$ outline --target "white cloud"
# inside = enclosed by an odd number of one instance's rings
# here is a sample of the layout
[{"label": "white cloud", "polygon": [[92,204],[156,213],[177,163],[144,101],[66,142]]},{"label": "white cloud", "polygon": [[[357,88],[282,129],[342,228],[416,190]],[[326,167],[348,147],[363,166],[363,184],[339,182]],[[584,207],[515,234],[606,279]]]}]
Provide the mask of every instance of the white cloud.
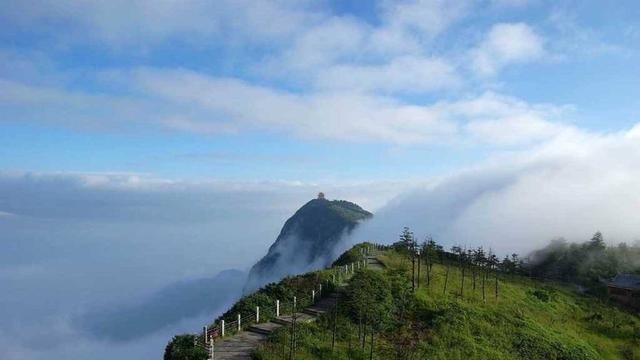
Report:
[{"label": "white cloud", "polygon": [[[307,2],[299,4],[287,1],[246,3],[223,1],[215,4],[188,2],[182,7],[171,1],[157,7],[146,1],[135,2],[123,18],[113,15],[126,5],[119,1],[107,4],[64,2],[47,2],[18,16],[16,21],[51,19],[89,27],[108,43],[128,44],[127,33],[135,38],[130,41],[160,41],[191,34],[213,36],[221,31],[231,37],[256,32],[256,41],[265,41],[274,48],[264,54],[267,62],[258,75],[275,81],[246,80],[230,77],[218,77],[183,69],[141,68],[105,70],[82,79],[93,84],[90,91],[77,90],[77,78],[45,83],[11,78],[0,79],[0,104],[5,120],[21,120],[56,123],[74,127],[126,131],[144,131],[163,129],[209,134],[260,131],[290,134],[303,138],[398,144],[425,144],[472,142],[511,146],[545,140],[563,129],[564,106],[529,104],[522,100],[490,93],[453,97],[446,101],[424,102],[415,96],[445,90],[450,94],[464,88],[465,83],[454,61],[446,57],[429,54],[430,41],[468,14],[472,5],[442,1],[415,1],[385,2],[379,7],[380,23],[374,24],[355,17],[330,15],[325,9]],[[473,66],[479,74],[491,75],[510,63],[525,62],[545,55],[544,40],[524,23],[495,24],[482,42],[472,51]],[[190,12],[181,19],[162,20],[173,15],[174,9],[179,14]],[[43,71],[58,79],[55,70],[43,70],[36,66],[42,78]],[[290,19],[289,25],[273,25],[282,18]],[[8,5],[3,10],[8,14],[18,9]],[[253,40],[241,39],[240,44],[250,44]],[[200,18],[210,16],[212,20],[204,22]],[[131,28],[140,26],[139,33]]]},{"label": "white cloud", "polygon": [[497,6],[504,7],[521,7],[527,5],[537,0],[491,0],[492,3]]},{"label": "white cloud", "polygon": [[320,21],[302,29],[282,51],[273,53],[266,63],[256,65],[260,73],[266,76],[275,77],[294,83],[302,83],[308,86],[322,89],[331,88],[376,91],[383,93],[394,92],[413,93],[439,90],[459,86],[459,80],[454,63],[445,58],[431,55],[430,45],[434,39],[455,22],[466,15],[469,5],[443,1],[387,1],[378,6],[379,23],[373,24],[360,18],[345,16],[328,16]]},{"label": "white cloud", "polygon": [[[606,37],[604,32],[599,29],[593,28],[581,23],[575,11],[558,6],[553,8],[550,12],[548,20],[556,32],[552,43],[551,44],[559,59],[564,60],[572,58],[580,58],[607,55],[630,55],[637,52],[637,49],[628,45],[634,43],[634,39],[627,37],[629,35],[625,32],[613,38]],[[622,29],[626,24],[622,22],[616,26]]]},{"label": "white cloud", "polygon": [[[188,42],[202,40],[208,36],[223,40],[262,41],[269,41],[287,38],[319,16],[311,11],[313,7],[310,2],[278,1],[221,0],[217,1],[158,1],[139,0],[133,1],[115,0],[103,2],[59,0],[30,0],[17,2],[5,2],[0,7],[0,15],[6,24],[13,25],[12,29],[49,32],[59,41],[98,41],[109,46],[145,46],[168,40],[179,38]],[[12,28],[6,27],[5,32]]]},{"label": "white cloud", "polygon": [[430,233],[439,241],[448,246],[456,244],[490,247],[504,253],[515,251],[525,253],[543,245],[555,237],[564,237],[571,241],[586,241],[597,231],[602,231],[609,243],[640,241],[640,225],[634,215],[640,213],[640,144],[637,124],[632,130],[609,134],[594,134],[577,131],[566,132],[551,141],[519,153],[497,157],[486,163],[434,181],[399,196],[377,212],[377,216],[363,227],[355,238],[389,242],[395,240],[403,226],[410,226],[420,237]]},{"label": "white cloud", "polygon": [[500,23],[494,25],[476,48],[471,51],[472,69],[482,76],[490,76],[495,75],[502,67],[515,63],[523,63],[535,61],[545,56],[544,39],[529,26],[523,23]]},{"label": "white cloud", "polygon": [[[8,222],[0,215],[1,240],[5,251],[0,252],[0,319],[0,359],[43,359],[47,358],[76,359],[128,358],[149,359],[157,358],[172,334],[196,330],[207,320],[202,318],[188,324],[179,324],[161,330],[160,336],[116,345],[101,337],[98,343],[89,340],[87,332],[68,322],[84,311],[100,309],[122,309],[173,282],[212,276],[221,270],[232,267],[245,269],[261,257],[276,238],[283,223],[296,210],[322,190],[329,198],[348,199],[374,212],[405,184],[377,182],[364,183],[239,182],[209,180],[193,181],[172,180],[137,174],[0,173],[0,197],[3,212],[17,214]],[[140,322],[130,329],[134,333],[141,331]]]},{"label": "white cloud", "polygon": [[68,90],[60,86],[48,85],[37,85],[0,79],[0,106],[3,114],[0,121],[20,121],[47,122],[75,128],[98,130],[131,130],[132,121],[139,123],[144,123],[153,117],[154,112],[158,111],[162,108],[162,104],[150,104],[142,99],[138,99],[101,93],[91,93],[75,90]]},{"label": "white cloud", "polygon": [[[229,0],[207,1],[190,0],[182,1],[172,0],[159,2],[147,0],[126,1],[114,0],[106,2],[59,0],[27,0],[18,2],[5,2],[0,5],[0,18],[7,25],[3,31],[29,31],[46,34],[60,41],[98,41],[110,46],[120,47],[125,46],[154,45],[160,42],[178,39],[190,41],[200,41],[213,38],[223,41],[256,43],[289,40],[317,24],[324,22],[331,23],[341,19],[330,14],[330,8],[327,3],[305,0],[300,1],[282,0]],[[409,1],[383,1],[378,5],[380,16],[384,24],[377,29],[387,34],[377,39],[393,39],[395,43],[409,33],[419,36],[435,36],[466,14],[470,6],[463,2],[452,2],[440,0],[413,0]]]},{"label": "white cloud", "polygon": [[418,93],[435,90],[452,88],[458,86],[461,82],[454,67],[444,59],[405,56],[395,58],[388,63],[380,65],[335,65],[320,71],[317,77],[317,85],[324,89],[346,89],[358,91],[377,91],[389,93],[397,92],[410,93]]},{"label": "white cloud", "polygon": [[411,0],[409,1],[388,1],[383,3],[382,10],[382,17],[385,22],[386,27],[395,31],[401,31],[416,32],[420,36],[432,37],[442,32],[453,23],[463,17],[469,11],[470,3],[462,1],[430,0]]},{"label": "white cloud", "polygon": [[363,49],[370,29],[367,25],[355,19],[347,18],[333,17],[317,25],[303,29],[286,50],[275,58],[276,66],[284,65],[292,70],[299,71],[311,71],[316,67],[329,65],[353,56]]},{"label": "white cloud", "polygon": [[469,119],[465,126],[465,133],[473,140],[489,144],[508,145],[526,144],[531,142],[549,140],[564,132],[568,132],[574,129],[567,121],[573,109],[571,106],[559,106],[548,104],[530,104],[519,99],[490,92],[488,92],[476,98],[458,102],[452,106],[452,112]]},{"label": "white cloud", "polygon": [[[1,82],[0,106],[8,116],[35,121],[50,121],[77,127],[114,129],[135,131],[141,123],[150,129],[168,128],[197,133],[212,133],[257,130],[293,134],[299,137],[361,142],[375,142],[395,144],[422,144],[470,142],[483,142],[501,145],[514,145],[542,140],[554,136],[556,131],[564,127],[562,116],[566,114],[566,108],[547,104],[529,104],[522,100],[492,93],[487,93],[454,101],[440,101],[432,104],[416,105],[402,102],[392,97],[341,90],[323,91],[299,94],[251,84],[237,79],[212,77],[186,70],[168,70],[147,68],[121,72],[119,77],[127,80],[124,84],[128,90],[127,97],[78,93],[56,88],[29,86],[13,82]],[[389,80],[387,86],[390,90],[395,89],[393,81]],[[366,72],[360,75],[364,81],[368,77]],[[38,102],[38,107],[24,106]]]},{"label": "white cloud", "polygon": [[566,126],[549,122],[532,114],[516,114],[516,115],[494,120],[485,120],[470,122],[466,127],[469,133],[477,140],[491,144],[502,144],[506,145],[513,144],[525,144],[529,142],[549,139],[561,132],[570,130]]},{"label": "white cloud", "polygon": [[[430,105],[409,105],[387,97],[344,92],[321,92],[313,94],[297,95],[255,86],[235,80],[213,78],[190,72],[170,72],[151,70],[137,71],[137,79],[147,93],[159,96],[164,100],[198,107],[212,115],[206,121],[190,120],[185,126],[205,129],[209,126],[216,130],[220,122],[229,126],[262,128],[267,130],[292,132],[302,137],[328,138],[349,141],[372,141],[402,144],[411,143],[450,143],[468,140],[511,145],[548,138],[567,125],[560,124],[561,117],[567,113],[565,108],[546,104],[532,105],[515,98],[491,93],[451,102],[440,102]],[[245,99],[253,99],[249,104]],[[212,120],[217,115],[219,121]]]}]

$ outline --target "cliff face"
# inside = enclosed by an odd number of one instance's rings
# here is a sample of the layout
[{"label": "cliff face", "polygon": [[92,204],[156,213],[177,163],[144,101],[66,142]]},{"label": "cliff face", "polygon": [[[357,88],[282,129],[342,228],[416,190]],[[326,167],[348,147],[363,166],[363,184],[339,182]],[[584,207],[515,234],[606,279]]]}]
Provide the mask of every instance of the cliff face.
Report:
[{"label": "cliff face", "polygon": [[279,235],[264,257],[253,266],[249,274],[245,288],[245,292],[249,292],[258,288],[267,283],[277,281],[288,275],[304,272],[330,264],[337,252],[343,250],[336,248],[343,236],[349,233],[357,226],[359,222],[372,216],[372,214],[353,203],[342,200],[336,200],[330,201],[323,198],[318,198],[308,202],[286,221]]}]

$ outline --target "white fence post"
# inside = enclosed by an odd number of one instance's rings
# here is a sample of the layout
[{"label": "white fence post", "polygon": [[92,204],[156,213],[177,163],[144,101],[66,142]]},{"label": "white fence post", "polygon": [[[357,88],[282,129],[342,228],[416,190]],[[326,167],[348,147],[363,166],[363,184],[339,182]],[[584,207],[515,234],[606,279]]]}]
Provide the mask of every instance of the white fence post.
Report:
[{"label": "white fence post", "polygon": [[354,273],[355,271],[355,267],[354,263],[351,263],[351,272]]},{"label": "white fence post", "polygon": [[210,343],[211,344],[210,349],[210,359],[213,360],[215,359],[215,344],[213,338],[213,336],[211,336]]},{"label": "white fence post", "polygon": [[319,284],[319,293],[321,297],[322,295],[322,284]]},{"label": "white fence post", "polygon": [[239,312],[237,315],[237,331],[240,332],[241,330],[241,315]]},{"label": "white fence post", "polygon": [[204,338],[204,342],[205,346],[208,345],[207,327],[208,326],[204,326],[203,329]]},{"label": "white fence post", "polygon": [[278,300],[276,300],[276,317],[279,317],[280,315],[280,301]]},{"label": "white fence post", "polygon": [[260,310],[259,306],[256,306],[256,323],[259,323],[260,321]]},{"label": "white fence post", "polygon": [[225,320],[221,320],[221,336],[224,337],[225,335]]},{"label": "white fence post", "polygon": [[315,290],[312,290],[312,303],[315,303]]}]

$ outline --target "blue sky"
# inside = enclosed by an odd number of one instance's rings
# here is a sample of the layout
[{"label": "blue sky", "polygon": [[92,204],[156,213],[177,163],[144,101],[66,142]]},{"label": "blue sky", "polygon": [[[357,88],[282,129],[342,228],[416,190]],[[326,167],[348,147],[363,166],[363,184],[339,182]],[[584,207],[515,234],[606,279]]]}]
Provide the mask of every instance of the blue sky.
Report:
[{"label": "blue sky", "polygon": [[64,172],[124,172],[150,174],[173,179],[282,180],[294,181],[394,180],[432,176],[468,166],[497,152],[519,149],[545,141],[568,128],[602,133],[629,129],[637,122],[640,109],[639,24],[640,6],[631,0],[611,6],[600,2],[557,2],[514,0],[459,2],[326,1],[322,2],[191,2],[158,6],[143,1],[102,4],[56,1],[6,2],[0,6],[0,15],[4,25],[0,33],[0,75],[2,82],[0,140],[3,144],[0,168],[6,171]]},{"label": "blue sky", "polygon": [[129,311],[152,305],[166,309],[165,294],[194,287],[226,268],[246,269],[265,254],[286,219],[321,190],[330,198],[351,200],[376,214],[346,241],[369,240],[392,243],[405,225],[421,237],[429,234],[446,247],[457,244],[525,254],[557,237],[583,242],[599,229],[609,243],[640,241],[640,80],[640,5],[637,1],[439,0],[298,0],[132,1],[0,0],[0,294],[0,358],[9,360],[134,358],[157,359],[172,334],[197,330],[215,315],[211,306],[157,320],[120,342],[87,332],[101,323],[78,327],[83,319],[129,319]]}]

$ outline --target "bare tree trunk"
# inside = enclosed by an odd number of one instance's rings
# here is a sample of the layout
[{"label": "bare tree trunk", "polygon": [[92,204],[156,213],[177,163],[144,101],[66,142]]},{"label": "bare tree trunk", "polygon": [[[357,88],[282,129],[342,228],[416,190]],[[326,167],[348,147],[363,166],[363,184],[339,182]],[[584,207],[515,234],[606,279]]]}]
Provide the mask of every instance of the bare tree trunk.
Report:
[{"label": "bare tree trunk", "polygon": [[296,310],[295,301],[293,306],[292,304],[292,314],[291,335],[291,343],[290,348],[289,359],[292,360],[295,358],[296,334],[295,332],[296,330]]},{"label": "bare tree trunk", "polygon": [[464,296],[464,289],[465,271],[465,267],[463,263],[461,263],[462,267],[461,268],[461,291],[460,295],[462,299]]},{"label": "bare tree trunk", "polygon": [[358,343],[360,343],[362,338],[362,326],[363,328],[362,319],[362,315],[363,314],[359,313],[359,317],[358,332]]},{"label": "bare tree trunk", "polygon": [[369,360],[373,360],[374,346],[374,340],[375,332],[372,327],[371,336],[370,349]]},{"label": "bare tree trunk", "polygon": [[443,294],[446,294],[447,287],[449,274],[450,266],[448,262],[447,262],[445,275],[445,279],[443,291]]},{"label": "bare tree trunk", "polygon": [[335,342],[337,326],[337,322],[338,304],[338,300],[336,297],[336,303],[334,309],[334,320],[332,334],[332,352],[334,351],[335,347]]},{"label": "bare tree trunk", "polygon": [[472,264],[472,266],[471,271],[472,269],[473,288],[473,292],[475,293],[476,287],[476,271],[475,266],[474,268]]},{"label": "bare tree trunk", "polygon": [[431,259],[430,259],[427,254],[426,262],[427,278],[427,287],[431,286],[430,285],[431,266]]},{"label": "bare tree trunk", "polygon": [[412,290],[415,291],[416,284],[415,279],[415,256],[412,255]]},{"label": "bare tree trunk", "polygon": [[498,299],[498,271],[496,268],[495,277],[495,294],[496,302]]},{"label": "bare tree trunk", "polygon": [[486,303],[485,281],[486,283],[486,271],[482,271],[482,296],[484,303],[485,301]]},{"label": "bare tree trunk", "polygon": [[367,327],[365,324],[363,327],[363,335],[361,343],[361,348],[364,352],[366,342],[366,338],[367,334],[366,329],[367,331]]},{"label": "bare tree trunk", "polygon": [[350,360],[350,358],[352,350],[352,329],[351,325],[349,325],[348,330],[348,351],[347,355]]},{"label": "bare tree trunk", "polygon": [[421,259],[418,255],[417,264],[417,288],[421,287],[420,286],[420,282],[421,268]]},{"label": "bare tree trunk", "polygon": [[295,320],[293,320],[293,314],[292,316],[292,332],[291,336],[290,353],[290,360],[296,359],[295,358]]},{"label": "bare tree trunk", "polygon": [[287,333],[285,330],[283,333],[282,350],[282,358],[284,359],[288,358],[286,356],[286,344],[288,343],[287,338]]}]

